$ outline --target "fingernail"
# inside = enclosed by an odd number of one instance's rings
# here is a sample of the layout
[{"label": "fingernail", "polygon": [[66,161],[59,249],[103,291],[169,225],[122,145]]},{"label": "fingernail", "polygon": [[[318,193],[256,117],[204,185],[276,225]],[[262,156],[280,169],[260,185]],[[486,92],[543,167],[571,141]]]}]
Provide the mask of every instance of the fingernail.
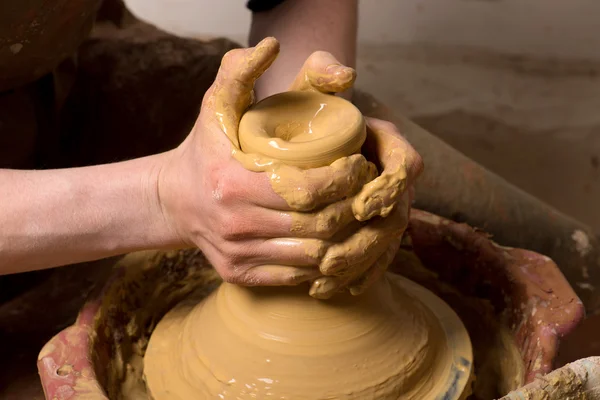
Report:
[{"label": "fingernail", "polygon": [[255,47],[260,47],[268,43],[269,42],[277,41],[277,39],[273,37],[266,37],[260,41]]},{"label": "fingernail", "polygon": [[309,293],[311,297],[318,299],[327,299],[331,298],[338,288],[338,284],[335,278],[326,277],[322,277],[314,281],[310,289]]},{"label": "fingernail", "polygon": [[331,64],[327,66],[325,70],[327,73],[331,73],[342,66],[342,65],[338,63],[336,64]]}]

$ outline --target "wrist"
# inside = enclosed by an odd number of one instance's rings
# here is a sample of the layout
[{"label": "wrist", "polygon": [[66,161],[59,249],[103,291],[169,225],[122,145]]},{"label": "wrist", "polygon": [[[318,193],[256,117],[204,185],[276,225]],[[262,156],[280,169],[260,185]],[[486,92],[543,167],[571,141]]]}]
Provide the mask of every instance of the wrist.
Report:
[{"label": "wrist", "polygon": [[170,162],[173,155],[173,150],[163,153],[151,156],[144,159],[147,166],[143,169],[143,173],[141,178],[140,193],[141,202],[146,215],[141,217],[146,219],[146,223],[142,223],[147,231],[147,247],[158,249],[166,249],[181,248],[186,246],[186,244],[177,228],[177,224],[172,215],[168,210],[166,198],[167,196],[164,180],[164,171]]}]

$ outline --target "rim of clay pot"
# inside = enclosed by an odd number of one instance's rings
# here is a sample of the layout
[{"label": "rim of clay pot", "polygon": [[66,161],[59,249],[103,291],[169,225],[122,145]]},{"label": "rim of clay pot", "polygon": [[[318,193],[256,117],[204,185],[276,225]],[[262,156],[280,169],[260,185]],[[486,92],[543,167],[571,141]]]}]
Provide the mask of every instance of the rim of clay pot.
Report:
[{"label": "rim of clay pot", "polygon": [[[573,330],[583,317],[583,306],[554,262],[549,258],[531,251],[502,247],[492,241],[488,235],[465,224],[461,224],[418,210],[413,210],[403,247],[396,258],[404,263],[402,252],[409,249],[426,265],[444,265],[433,273],[422,275],[417,272],[397,271],[432,290],[438,281],[446,282],[468,295],[477,297],[479,291],[487,289],[492,291],[488,296],[497,315],[503,315],[503,321],[511,330],[525,367],[524,382],[529,383],[537,376],[551,371],[553,361],[557,353],[559,340]],[[75,323],[56,335],[44,346],[39,355],[37,365],[46,398],[101,399],[108,398],[96,377],[91,356],[95,320],[103,304],[103,296],[124,274],[124,262],[138,259],[139,263],[148,258],[148,252],[129,254],[119,263],[112,277],[83,307]],[[443,290],[437,290],[438,295],[451,303],[450,297],[444,297]],[[169,253],[150,252],[166,258]]]}]

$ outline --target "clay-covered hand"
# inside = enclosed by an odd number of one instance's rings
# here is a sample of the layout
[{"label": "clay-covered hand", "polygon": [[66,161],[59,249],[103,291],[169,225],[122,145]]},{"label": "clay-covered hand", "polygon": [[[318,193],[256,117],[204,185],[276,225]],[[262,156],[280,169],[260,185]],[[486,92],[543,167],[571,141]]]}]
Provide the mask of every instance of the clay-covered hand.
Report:
[{"label": "clay-covered hand", "polygon": [[[421,172],[423,167],[422,160],[418,154],[392,123],[367,117],[367,138],[362,151],[368,160],[376,162],[381,174],[362,188],[358,194],[346,200],[352,208],[352,214],[356,220],[363,222],[363,226],[339,242],[330,245],[320,265],[320,270],[325,276],[314,281],[311,290],[311,296],[319,298],[328,298],[340,290],[348,287],[353,294],[360,294],[384,273],[398,250],[402,236],[408,224],[413,182]],[[329,52],[315,52],[309,57],[291,86],[290,90],[314,90],[330,94],[342,92],[352,87],[356,77],[355,70],[340,64]]]},{"label": "clay-covered hand", "polygon": [[204,97],[200,114],[190,134],[179,147],[165,154],[158,176],[157,192],[166,222],[172,229],[179,245],[198,246],[225,281],[246,285],[292,285],[321,276],[319,265],[328,247],[328,239],[343,227],[354,220],[351,203],[347,199],[360,191],[364,184],[374,178],[373,170],[362,155],[343,158],[326,167],[300,171],[291,183],[298,195],[291,205],[274,191],[268,173],[247,171],[232,155],[232,149],[239,147],[237,131],[241,116],[253,102],[253,83],[269,66],[278,54],[279,44],[274,38],[264,40],[254,48],[233,50],[224,57],[216,80]]},{"label": "clay-covered hand", "polygon": [[423,169],[422,159],[392,123],[367,117],[367,139],[363,148],[363,152],[369,160],[375,161],[382,172],[378,177],[366,184],[352,200],[353,215],[359,221],[363,221],[364,225],[361,229],[340,243],[330,246],[320,266],[321,272],[326,276],[316,280],[311,289],[312,296],[320,298],[329,298],[343,287],[348,287],[352,294],[359,295],[384,274],[399,249],[404,232],[408,225],[413,189],[413,183]]}]

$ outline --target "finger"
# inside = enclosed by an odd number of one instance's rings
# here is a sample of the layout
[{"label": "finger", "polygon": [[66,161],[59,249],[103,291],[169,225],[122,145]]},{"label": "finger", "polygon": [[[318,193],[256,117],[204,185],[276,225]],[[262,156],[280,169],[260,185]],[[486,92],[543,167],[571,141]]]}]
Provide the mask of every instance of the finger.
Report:
[{"label": "finger", "polygon": [[391,242],[400,238],[407,226],[409,209],[408,200],[408,195],[404,195],[402,201],[387,218],[380,218],[364,226],[342,243],[333,245],[329,248],[321,264],[320,269],[325,276],[351,276],[354,280],[369,268],[386,250]]},{"label": "finger", "polygon": [[225,54],[222,61],[209,98],[214,104],[214,111],[223,131],[224,131],[235,147],[239,148],[239,141],[237,135],[237,130],[241,116],[253,101],[253,89],[255,81],[263,74],[273,62],[279,53],[279,42],[274,38],[265,38],[254,47],[250,48],[232,50]]},{"label": "finger", "polygon": [[294,286],[314,279],[320,276],[319,270],[315,268],[305,268],[280,265],[260,265],[247,270],[240,276],[233,283],[245,286]]},{"label": "finger", "polygon": [[318,211],[310,213],[288,212],[281,212],[259,208],[246,208],[242,211],[233,212],[228,216],[222,216],[215,223],[216,228],[213,233],[216,242],[224,240],[231,241],[237,241],[253,239],[278,238],[291,237],[305,239],[333,239],[345,235],[345,231],[357,230],[361,223],[355,220],[352,209],[352,198],[329,205]]},{"label": "finger", "polygon": [[330,52],[318,51],[312,54],[305,62],[299,73],[289,89],[302,91],[309,90],[315,90],[325,93],[335,93],[345,91],[353,85],[356,78],[356,72],[353,68],[342,65]]},{"label": "finger", "polygon": [[229,256],[223,253],[222,249],[209,242],[202,243],[203,252],[211,264],[225,282],[247,286],[255,286],[296,285],[302,282],[313,280],[322,275],[317,267],[310,268],[285,265],[266,264],[260,265],[248,266],[237,262]]},{"label": "finger", "polygon": [[380,257],[359,279],[355,281],[348,287],[351,294],[356,296],[365,292],[369,287],[383,276],[388,269],[400,247],[402,240],[402,236],[392,242],[386,251]]},{"label": "finger", "polygon": [[231,251],[237,255],[240,263],[252,266],[268,264],[282,265],[300,267],[318,267],[322,258],[326,252],[329,244],[323,240],[313,239],[287,238],[277,238],[275,239],[246,241]]},{"label": "finger", "polygon": [[421,157],[401,134],[393,124],[384,121],[368,118],[367,123],[368,130],[366,147],[366,151],[371,151],[380,162],[383,171],[380,176],[365,185],[357,196],[353,205],[355,216],[359,221],[364,221],[378,215],[384,217],[390,213],[398,199],[414,181],[422,171],[423,165]]},{"label": "finger", "polygon": [[326,276],[316,279],[311,286],[309,293],[312,297],[319,299],[328,299],[347,288],[348,288],[351,294],[356,296],[361,294],[375,282],[382,277],[393,260],[400,246],[402,237],[396,238],[389,244],[388,249],[370,266],[356,280],[349,276]]},{"label": "finger", "polygon": [[276,199],[272,196],[264,197],[252,196],[248,198],[257,205],[268,208],[282,210],[292,210],[304,212],[313,210],[328,204],[356,195],[365,184],[373,180],[378,175],[375,165],[367,161],[364,156],[357,154],[339,159],[328,166],[304,170],[291,166],[281,165],[268,177],[273,191],[280,196]]},{"label": "finger", "polygon": [[[216,246],[224,241],[231,242],[247,241],[253,239],[294,238],[331,239],[339,240],[344,236],[346,231],[350,232],[360,226],[359,222],[355,220],[352,209],[352,198],[350,198],[330,205],[317,211],[308,213],[276,211],[231,201],[220,206],[222,211],[210,217],[209,225],[213,227],[208,233],[209,240]],[[356,227],[351,226],[356,223]]]},{"label": "finger", "polygon": [[344,284],[347,280],[347,278],[324,276],[326,277],[321,276],[313,281],[310,288],[309,293],[310,296],[317,299],[324,300],[330,299],[332,297],[337,293],[343,290]]},{"label": "finger", "polygon": [[[311,286],[309,293],[312,297],[319,299],[328,299],[361,277],[365,273],[369,274],[374,265],[378,265],[375,271],[379,273],[384,263],[386,269],[389,263],[385,264],[385,257],[390,247],[400,242],[408,221],[408,205],[405,209],[397,209],[387,218],[374,221],[352,236],[346,242],[331,246],[325,256],[320,268],[322,274],[327,276],[318,278]],[[378,276],[374,276],[365,284],[367,288]]]},{"label": "finger", "polygon": [[305,213],[291,212],[292,224],[291,231],[294,236],[305,238],[327,239],[334,240],[338,234],[344,234],[345,229],[350,229],[350,225],[354,223],[359,227],[359,222],[355,220],[352,208],[353,198],[349,198],[332,204],[319,211],[312,213]]},{"label": "finger", "polygon": [[401,238],[393,241],[385,252],[357,279],[353,281],[351,277],[342,277],[330,276],[320,277],[315,280],[311,286],[309,293],[312,297],[319,299],[328,299],[347,288],[348,288],[351,294],[356,296],[363,293],[375,282],[382,277],[387,270],[399,248],[401,243]]}]

